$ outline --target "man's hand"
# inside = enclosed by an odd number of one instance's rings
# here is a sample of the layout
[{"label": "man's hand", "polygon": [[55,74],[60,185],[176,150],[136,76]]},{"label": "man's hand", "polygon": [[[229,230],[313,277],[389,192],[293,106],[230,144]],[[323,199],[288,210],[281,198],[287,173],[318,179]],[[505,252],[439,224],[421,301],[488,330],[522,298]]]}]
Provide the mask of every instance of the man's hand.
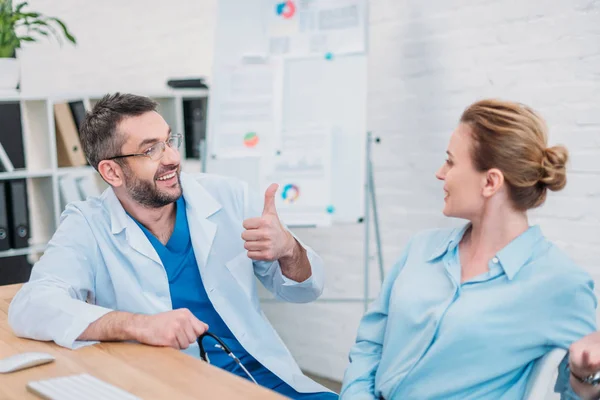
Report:
[{"label": "man's hand", "polygon": [[172,347],[176,349],[186,349],[202,334],[208,330],[208,325],[199,320],[187,309],[179,309],[152,315],[134,314],[126,312],[116,311],[109,312],[88,326],[84,332],[79,336],[77,340],[90,341],[127,341],[131,340],[150,345],[157,346]]},{"label": "man's hand", "polygon": [[600,332],[595,332],[586,336],[578,341],[573,343],[570,347],[569,356],[569,362],[571,371],[577,376],[583,378],[600,371]]},{"label": "man's hand", "polygon": [[170,347],[177,349],[187,349],[189,345],[197,341],[198,337],[208,330],[208,325],[198,319],[187,309],[179,309],[152,315],[135,315],[132,327],[132,335],[135,340],[148,345]]},{"label": "man's hand", "polygon": [[279,219],[275,205],[275,195],[278,188],[278,184],[271,184],[265,193],[265,199],[263,212],[261,217],[247,219],[242,223],[245,230],[242,234],[242,238],[245,242],[244,246],[247,251],[248,257],[254,260],[261,261],[274,261],[284,258],[292,258],[297,243],[292,235],[284,228]]}]

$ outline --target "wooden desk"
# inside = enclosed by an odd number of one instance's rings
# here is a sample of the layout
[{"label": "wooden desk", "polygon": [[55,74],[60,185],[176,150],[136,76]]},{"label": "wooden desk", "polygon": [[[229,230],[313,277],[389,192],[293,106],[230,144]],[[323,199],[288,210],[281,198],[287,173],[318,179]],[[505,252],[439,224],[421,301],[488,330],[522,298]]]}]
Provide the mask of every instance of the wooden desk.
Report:
[{"label": "wooden desk", "polygon": [[123,343],[104,343],[75,350],[66,349],[49,342],[41,342],[19,338],[14,335],[7,322],[8,306],[21,285],[0,286],[0,358],[27,351],[39,351],[51,354],[57,359],[52,363],[8,374],[0,374],[0,399],[40,399],[26,390],[26,385],[28,381],[82,373],[87,373],[123,389],[143,399],[174,399],[189,400],[201,398],[212,399],[286,399],[283,396],[207,364],[200,360],[173,349],[152,347],[139,344]]}]

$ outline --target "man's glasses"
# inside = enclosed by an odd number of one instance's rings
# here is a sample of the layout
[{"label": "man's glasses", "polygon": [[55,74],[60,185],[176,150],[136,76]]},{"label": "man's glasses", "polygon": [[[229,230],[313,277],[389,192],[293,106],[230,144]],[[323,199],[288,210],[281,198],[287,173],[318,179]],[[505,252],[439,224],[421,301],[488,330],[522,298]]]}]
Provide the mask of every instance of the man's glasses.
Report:
[{"label": "man's glasses", "polygon": [[181,144],[182,140],[182,134],[174,134],[169,137],[166,141],[162,142],[158,142],[153,145],[142,153],[138,153],[123,155],[119,155],[108,158],[105,160],[112,160],[121,158],[132,157],[137,157],[141,156],[150,158],[151,160],[156,161],[160,160],[163,156],[167,145],[171,148],[178,150]]}]

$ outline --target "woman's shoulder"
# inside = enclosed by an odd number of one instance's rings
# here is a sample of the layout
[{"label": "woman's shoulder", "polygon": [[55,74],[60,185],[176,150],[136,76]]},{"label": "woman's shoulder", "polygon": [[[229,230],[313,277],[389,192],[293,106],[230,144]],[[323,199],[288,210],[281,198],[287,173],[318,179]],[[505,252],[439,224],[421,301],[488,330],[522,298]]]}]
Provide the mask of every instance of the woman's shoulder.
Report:
[{"label": "woman's shoulder", "polygon": [[549,279],[561,282],[562,285],[586,285],[593,281],[589,273],[582,267],[575,262],[567,252],[549,240],[545,240],[544,246],[533,254],[529,269],[531,274],[538,279],[545,277]]},{"label": "woman's shoulder", "polygon": [[457,236],[460,240],[460,237],[464,231],[468,226],[468,224],[451,227],[435,228],[425,229],[418,232],[413,236],[416,238],[421,238],[425,240],[437,241],[446,242]]},{"label": "woman's shoulder", "polygon": [[411,243],[425,243],[433,245],[433,246],[445,243],[450,241],[455,234],[456,231],[460,230],[460,228],[432,228],[422,230],[414,234],[411,239]]},{"label": "woman's shoulder", "polygon": [[409,242],[411,252],[418,252],[423,254],[427,258],[433,258],[444,253],[452,243],[458,244],[467,226],[466,224],[462,226],[445,228],[426,229],[418,232],[412,236]]},{"label": "woman's shoulder", "polygon": [[566,325],[572,330],[576,330],[575,326],[579,326],[583,334],[591,329],[595,329],[595,310],[597,306],[597,299],[594,291],[595,287],[594,281],[590,274],[570,257],[567,251],[546,240],[544,251],[538,252],[517,276],[527,290],[534,294],[538,300],[543,302],[548,308],[540,306],[540,310],[547,309],[551,314],[547,315],[553,324],[557,324],[559,331],[563,331]]}]

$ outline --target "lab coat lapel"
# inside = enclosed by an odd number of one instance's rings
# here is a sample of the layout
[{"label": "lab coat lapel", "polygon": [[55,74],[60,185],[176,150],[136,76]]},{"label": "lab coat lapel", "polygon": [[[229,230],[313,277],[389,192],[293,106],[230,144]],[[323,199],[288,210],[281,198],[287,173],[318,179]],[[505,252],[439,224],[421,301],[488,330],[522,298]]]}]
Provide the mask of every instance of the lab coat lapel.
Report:
[{"label": "lab coat lapel", "polygon": [[192,243],[196,257],[199,262],[198,265],[201,270],[206,266],[212,246],[217,230],[217,224],[210,220],[209,217],[221,209],[221,206],[195,178],[182,172],[181,177],[184,198],[186,202],[186,210]]},{"label": "lab coat lapel", "polygon": [[130,220],[126,232],[127,240],[131,247],[139,253],[149,258],[162,266],[162,263],[155,249],[144,233],[138,225],[132,220]]},{"label": "lab coat lapel", "polygon": [[142,255],[152,260],[162,266],[162,263],[156,251],[137,223],[127,214],[111,187],[105,193],[106,208],[110,214],[111,220],[111,232],[116,235],[125,230],[126,239],[128,244],[136,251]]}]

